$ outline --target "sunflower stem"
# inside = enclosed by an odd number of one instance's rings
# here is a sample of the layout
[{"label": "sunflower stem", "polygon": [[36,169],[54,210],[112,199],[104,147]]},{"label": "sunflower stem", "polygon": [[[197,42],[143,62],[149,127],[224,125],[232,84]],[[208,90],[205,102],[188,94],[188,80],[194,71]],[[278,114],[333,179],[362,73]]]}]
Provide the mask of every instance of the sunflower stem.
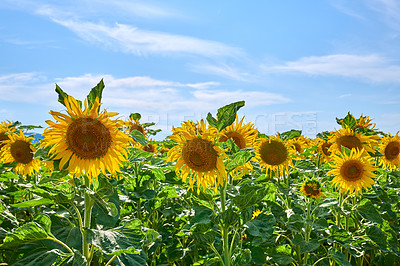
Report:
[{"label": "sunflower stem", "polygon": [[[308,243],[310,239],[311,229],[312,229],[308,222],[311,221],[311,205],[312,201],[311,199],[307,199],[306,219],[305,230],[305,241]],[[308,255],[307,251],[304,255],[304,265],[307,265]]]},{"label": "sunflower stem", "polygon": [[[83,254],[87,261],[87,264],[90,265],[90,261],[91,259],[90,257],[89,244],[87,240],[87,233],[90,228],[91,216],[92,208],[94,204],[94,202],[90,197],[89,193],[85,190],[84,199],[84,224],[83,229],[82,242]],[[87,177],[85,177],[85,187],[89,187],[89,181]]]},{"label": "sunflower stem", "polygon": [[[227,226],[225,225],[225,221],[221,221],[223,222],[220,224],[222,232],[223,242],[223,252],[224,256],[225,266],[230,266],[230,258],[231,256],[229,248],[229,235],[228,237],[229,231],[229,225]],[[221,186],[221,213],[222,213],[226,211],[226,197],[227,183],[227,179],[224,179],[223,186]]]}]

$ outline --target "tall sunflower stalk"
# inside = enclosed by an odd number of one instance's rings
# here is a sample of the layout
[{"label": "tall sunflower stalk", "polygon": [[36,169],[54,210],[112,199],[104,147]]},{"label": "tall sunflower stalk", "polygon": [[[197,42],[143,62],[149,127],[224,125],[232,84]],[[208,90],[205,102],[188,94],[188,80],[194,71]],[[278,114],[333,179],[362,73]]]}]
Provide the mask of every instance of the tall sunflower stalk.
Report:
[{"label": "tall sunflower stalk", "polygon": [[82,253],[89,265],[93,257],[94,245],[90,246],[88,242],[88,232],[91,227],[91,215],[93,206],[95,201],[90,194],[93,180],[97,180],[99,175],[115,174],[119,169],[122,164],[122,160],[127,157],[126,149],[130,141],[130,137],[118,129],[122,127],[122,121],[109,119],[118,114],[105,111],[100,112],[100,101],[102,88],[97,90],[97,95],[94,97],[96,93],[95,87],[84,102],[84,110],[82,110],[81,103],[71,96],[59,92],[61,89],[57,86],[61,101],[67,109],[67,114],[51,111],[49,112],[57,122],[49,121],[45,122],[50,125],[43,133],[44,137],[43,144],[44,147],[51,147],[49,151],[54,160],[59,160],[59,168],[68,170],[71,176],[81,178],[84,184],[84,216],[82,217],[78,208],[73,205],[78,217],[78,221],[82,237]]}]

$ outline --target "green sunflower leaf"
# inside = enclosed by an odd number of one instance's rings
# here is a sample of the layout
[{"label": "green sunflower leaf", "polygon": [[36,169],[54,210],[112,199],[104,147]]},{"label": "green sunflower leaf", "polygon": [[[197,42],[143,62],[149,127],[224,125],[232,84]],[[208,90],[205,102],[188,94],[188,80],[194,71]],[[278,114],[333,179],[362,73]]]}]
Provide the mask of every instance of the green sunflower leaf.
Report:
[{"label": "green sunflower leaf", "polygon": [[140,113],[131,113],[129,116],[129,118],[136,121],[141,119],[141,117]]},{"label": "green sunflower leaf", "polygon": [[11,249],[34,241],[55,238],[52,234],[47,232],[46,230],[36,222],[28,222],[14,231],[8,234],[4,240],[1,246],[3,248]]},{"label": "green sunflower leaf", "polygon": [[100,103],[102,98],[102,93],[105,86],[102,78],[101,80],[96,86],[92,88],[89,94],[87,96],[88,106],[89,110],[93,105],[97,97],[98,98]]},{"label": "green sunflower leaf", "polygon": [[211,113],[208,113],[207,118],[206,118],[209,124],[220,132],[221,131],[232,124],[235,120],[236,118],[236,114],[239,109],[245,105],[245,101],[238,101],[225,106],[218,109],[217,114],[217,119],[213,117]]},{"label": "green sunflower leaf", "polygon": [[230,104],[218,109],[217,115],[218,127],[217,126],[218,131],[221,131],[232,124],[235,120],[236,118],[236,114],[239,109],[245,105],[245,101],[239,101]]},{"label": "green sunflower leaf", "polygon": [[[58,96],[58,100],[61,104],[65,106],[65,98],[68,98],[69,95],[60,88],[62,87],[59,87],[56,83],[56,87],[55,91],[57,92]],[[82,102],[79,100],[77,100],[78,103],[81,108],[82,108]]]},{"label": "green sunflower leaf", "polygon": [[37,198],[35,199],[26,201],[14,204],[11,204],[12,207],[19,208],[33,207],[38,206],[45,205],[53,203],[53,200],[52,200],[48,198]]},{"label": "green sunflower leaf", "polygon": [[253,150],[251,149],[244,149],[232,155],[233,159],[229,160],[228,165],[227,163],[226,168],[227,172],[229,172],[236,168],[237,167],[245,164],[246,163],[255,155]]}]

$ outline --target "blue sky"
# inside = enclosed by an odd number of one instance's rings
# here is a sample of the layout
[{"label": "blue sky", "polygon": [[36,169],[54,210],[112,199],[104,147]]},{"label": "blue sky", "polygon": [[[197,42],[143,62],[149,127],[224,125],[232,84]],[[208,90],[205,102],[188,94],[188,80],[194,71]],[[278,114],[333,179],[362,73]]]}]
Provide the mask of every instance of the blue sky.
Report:
[{"label": "blue sky", "polygon": [[106,87],[103,94],[103,107],[110,111],[119,112],[122,119],[126,119],[130,113],[138,112],[142,114],[142,122],[156,122],[154,129],[163,129],[157,139],[162,139],[169,134],[172,126],[178,126],[182,121],[204,119],[209,111],[214,114],[218,108],[235,101],[245,100],[247,105],[238,112],[240,116],[245,115],[245,121],[254,123],[259,131],[269,135],[291,129],[301,129],[306,136],[314,137],[317,132],[338,129],[335,117],[344,117],[349,111],[358,117],[362,114],[370,116],[382,131],[395,134],[400,128],[400,1],[393,0],[235,1],[184,1],[72,0],[68,1],[44,0],[0,0],[0,120],[17,120],[25,124],[46,126],[50,110],[63,111],[63,106],[57,102],[56,83],[72,96],[82,99],[103,77]]}]

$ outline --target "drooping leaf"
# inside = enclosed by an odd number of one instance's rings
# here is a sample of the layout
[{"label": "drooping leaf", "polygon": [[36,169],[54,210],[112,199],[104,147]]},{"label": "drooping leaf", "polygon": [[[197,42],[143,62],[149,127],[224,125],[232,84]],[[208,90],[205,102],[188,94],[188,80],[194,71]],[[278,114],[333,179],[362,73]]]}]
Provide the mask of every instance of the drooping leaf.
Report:
[{"label": "drooping leaf", "polygon": [[370,200],[363,200],[357,208],[357,212],[365,219],[372,222],[379,224],[382,224],[383,220],[381,216],[374,206],[371,202]]},{"label": "drooping leaf", "polygon": [[239,193],[241,193],[239,195],[234,197],[233,200],[239,209],[243,210],[258,203],[259,202],[267,195],[268,191],[268,190],[265,186],[259,185],[255,185],[251,183],[246,183],[240,187]]},{"label": "drooping leaf", "polygon": [[300,234],[297,234],[292,241],[293,245],[298,246],[300,246],[300,254],[309,253],[314,251],[319,248],[320,245],[317,239],[312,239],[308,241],[304,240]]},{"label": "drooping leaf", "polygon": [[145,147],[149,146],[147,145],[147,141],[143,134],[140,131],[136,130],[132,130],[132,133],[131,131],[130,135],[132,138],[143,146],[147,146]]},{"label": "drooping leaf", "polygon": [[50,233],[49,233],[36,222],[28,222],[7,235],[1,247],[4,248],[14,248],[25,244],[31,242],[55,237]]},{"label": "drooping leaf", "polygon": [[253,150],[251,149],[243,149],[236,153],[231,157],[234,159],[229,160],[228,165],[227,163],[226,168],[227,172],[229,172],[236,168],[236,167],[244,165],[246,163],[255,155]]},{"label": "drooping leaf", "polygon": [[45,205],[53,203],[53,200],[46,198],[38,198],[36,199],[30,200],[19,203],[13,204],[11,206],[16,208],[20,208],[33,207],[38,206]]}]

